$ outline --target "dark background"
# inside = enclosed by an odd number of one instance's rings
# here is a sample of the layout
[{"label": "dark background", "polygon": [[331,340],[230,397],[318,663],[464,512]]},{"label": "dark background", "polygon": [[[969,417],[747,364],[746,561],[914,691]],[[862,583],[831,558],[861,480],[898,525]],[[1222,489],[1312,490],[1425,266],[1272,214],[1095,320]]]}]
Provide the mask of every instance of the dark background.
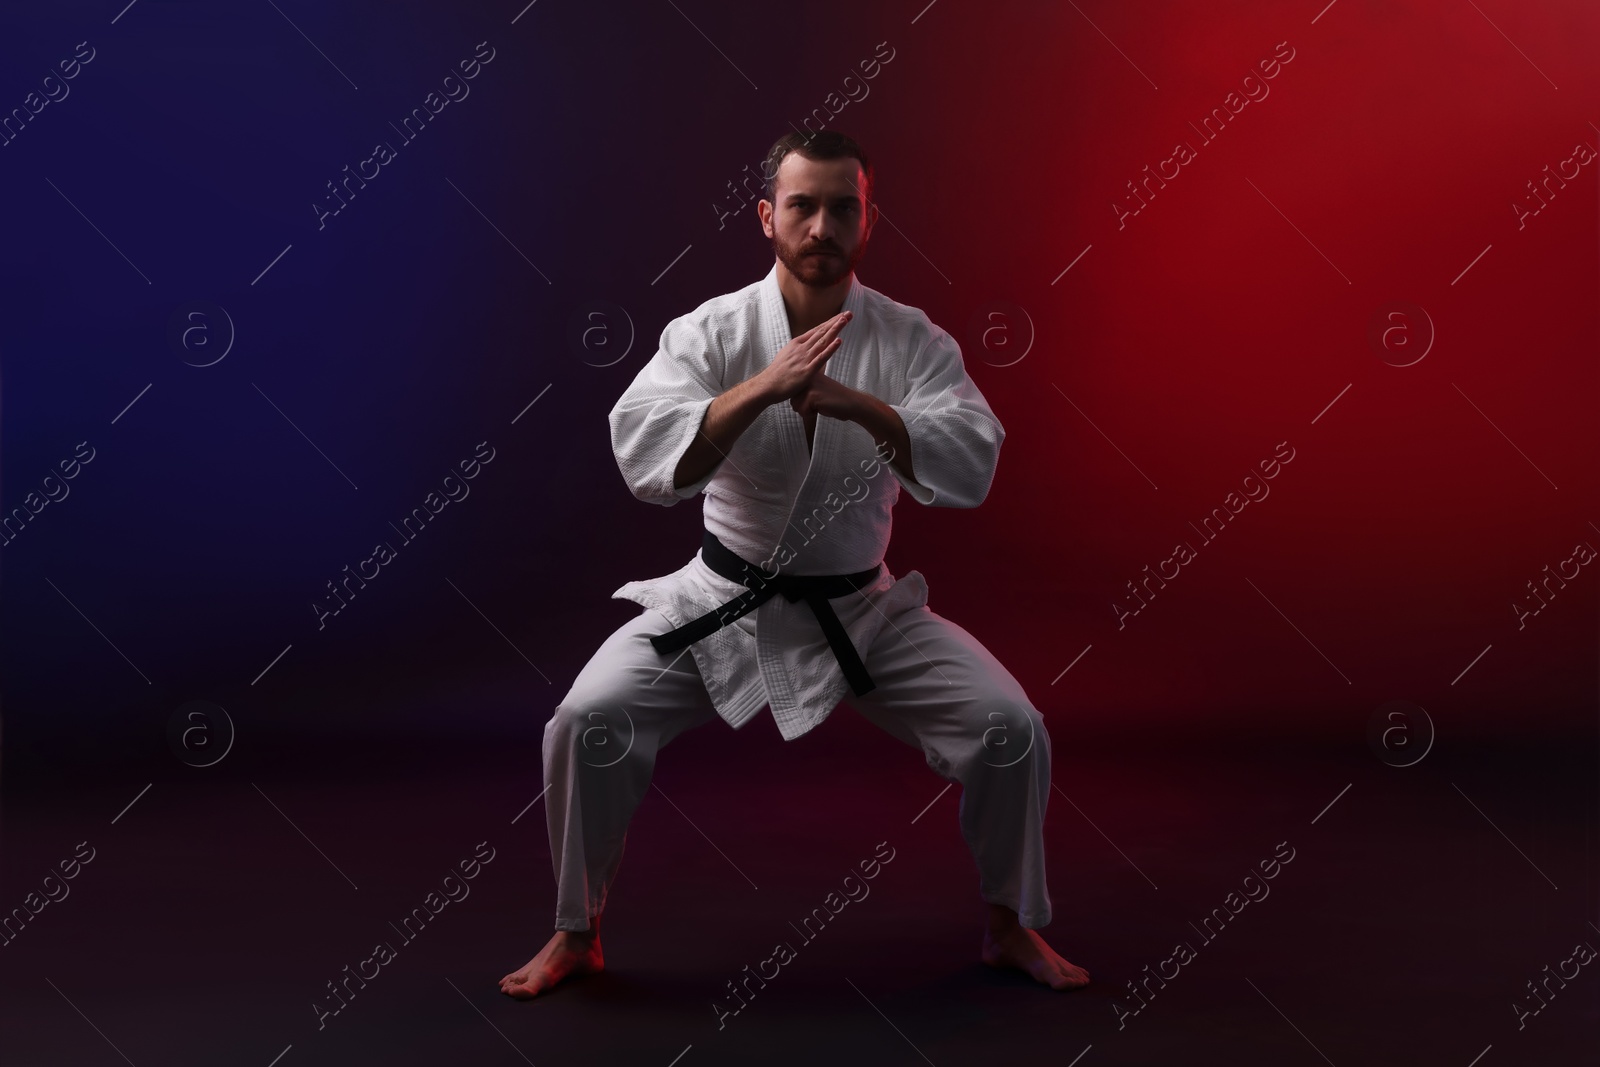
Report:
[{"label": "dark background", "polygon": [[[978,510],[925,509],[903,494],[888,566],[928,576],[931,607],[974,632],[1021,680],[1050,724],[1057,763],[1050,846],[1058,915],[1105,938],[1091,988],[1108,1001],[1278,841],[1344,825],[1351,854],[1303,877],[1348,912],[1349,927],[1318,927],[1310,892],[1259,924],[1258,986],[1285,976],[1289,924],[1321,930],[1296,958],[1373,949],[1315,970],[1337,990],[1403,972],[1392,998],[1443,998],[1387,1030],[1460,1041],[1413,1054],[1465,1065],[1484,1045],[1543,1040],[1551,1064],[1596,1035],[1598,977],[1519,1031],[1507,1005],[1596,922],[1596,567],[1585,566],[1518,628],[1530,583],[1600,537],[1595,438],[1600,159],[1588,163],[1518,227],[1530,183],[1600,137],[1600,10],[1588,3],[1004,4],[469,3],[121,3],[11,6],[0,14],[0,115],[11,115],[86,40],[95,57],[1,147],[0,510],[10,517],[84,441],[95,457],[0,549],[0,909],[12,909],[82,839],[105,854],[0,954],[8,1004],[3,1062],[36,1063],[193,1062],[352,1062],[306,1033],[305,1000],[480,839],[501,848],[474,930],[440,935],[440,964],[536,1063],[550,1034],[489,984],[543,943],[553,895],[539,794],[541,729],[590,652],[638,609],[610,591],[683,565],[698,546],[699,499],[661,510],[631,497],[610,454],[606,415],[672,318],[761,277],[773,260],[753,207],[729,193],[808,114],[859,139],[876,163],[881,220],[858,276],[949,330],[1008,434],[992,492]],[[674,1034],[781,924],[767,905],[715,903],[677,887],[744,847],[804,907],[939,793],[919,758],[842,709],[817,733],[786,747],[765,714],[736,735],[715,723],[663,757],[660,780],[683,810],[647,801],[628,853],[640,958],[655,950],[661,985],[606,986],[595,1019],[659,1014],[659,1063],[701,1038]],[[1172,1040],[1240,1062],[1294,1062],[1313,1053],[1246,985],[1187,978],[1220,999]],[[966,929],[943,963],[970,962],[978,926],[951,794],[916,826],[941,835],[897,907],[943,892]],[[1111,1059],[1113,1010],[1084,991],[1050,1022],[1004,1022],[1017,1048]],[[411,1042],[443,985],[412,950],[381,1006],[329,1028]],[[685,945],[648,941],[651,928],[724,929],[728,908],[755,916],[699,988],[683,980]],[[392,529],[485,440],[496,458],[408,545]],[[934,1011],[917,1049],[941,1064],[995,1035],[903,990],[907,1013]],[[1211,544],[1192,529],[1283,442],[1295,456]],[[409,144],[393,128],[486,40],[495,57]],[[1283,42],[1294,54],[1209,144],[1192,129]],[[810,1014],[799,977],[771,1026],[892,1034],[883,1058],[912,1054],[871,1010],[850,1024]],[[313,604],[383,540],[396,558],[320,630]],[[1326,1045],[1372,997],[1335,1008],[1318,1044],[1333,1062],[1422,1062],[1393,1044]],[[1123,626],[1114,606],[1182,540],[1199,553]],[[381,140],[396,157],[319,228],[317,202]],[[1197,153],[1135,216],[1128,185],[1183,140]],[[1365,924],[1458,908],[1429,949]],[[1135,901],[1163,864],[1188,896],[1160,925]],[[249,1025],[195,1007],[247,973]],[[131,1005],[125,983],[155,955],[176,962]],[[339,910],[383,881],[394,904]],[[687,854],[642,851],[671,831]],[[1036,993],[1001,987],[997,1011]]]}]

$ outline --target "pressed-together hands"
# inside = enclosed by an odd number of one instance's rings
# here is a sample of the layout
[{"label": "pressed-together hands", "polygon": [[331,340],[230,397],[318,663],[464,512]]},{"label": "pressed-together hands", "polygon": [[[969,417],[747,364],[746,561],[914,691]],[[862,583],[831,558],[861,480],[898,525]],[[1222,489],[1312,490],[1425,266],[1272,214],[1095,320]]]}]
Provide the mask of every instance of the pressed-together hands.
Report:
[{"label": "pressed-together hands", "polygon": [[704,478],[727,453],[737,439],[767,407],[785,400],[811,424],[814,417],[806,412],[816,412],[836,418],[862,418],[862,412],[870,411],[872,398],[844,386],[822,373],[827,360],[842,344],[838,333],[854,314],[846,311],[793,338],[778,352],[770,365],[713,399],[703,418],[701,428],[680,459],[674,473],[675,489]]},{"label": "pressed-together hands", "polygon": [[841,330],[853,319],[853,312],[844,311],[794,338],[779,351],[771,364],[756,375],[765,397],[772,403],[787,400],[796,412],[808,418],[814,413],[841,419],[849,418],[858,408],[860,393],[825,375],[826,362],[842,344]]},{"label": "pressed-together hands", "polygon": [[806,420],[810,444],[810,430],[818,414],[859,423],[876,441],[887,442],[892,450],[890,462],[906,481],[915,481],[909,434],[899,415],[876,396],[848,387],[824,373],[828,359],[841,347],[841,330],[853,320],[853,312],[844,311],[795,337],[780,350],[768,366],[714,398],[703,417],[701,428],[680,458],[674,472],[673,488],[680,488],[702,479],[725,457],[735,441],[767,407],[785,400]]},{"label": "pressed-together hands", "polygon": [[889,446],[889,462],[907,483],[916,482],[909,431],[899,414],[875,395],[848,387],[825,373],[826,363],[842,344],[841,331],[853,318],[853,313],[846,310],[795,338],[781,350],[770,365],[752,379],[772,404],[784,399],[806,420],[808,448],[817,414],[857,423],[877,442]]}]

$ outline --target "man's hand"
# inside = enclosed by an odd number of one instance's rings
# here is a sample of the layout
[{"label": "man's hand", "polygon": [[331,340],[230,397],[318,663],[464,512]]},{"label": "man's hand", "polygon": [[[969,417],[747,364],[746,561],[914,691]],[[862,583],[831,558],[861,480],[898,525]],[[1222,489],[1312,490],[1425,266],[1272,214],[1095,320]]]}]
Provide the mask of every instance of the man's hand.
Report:
[{"label": "man's hand", "polygon": [[839,331],[853,317],[851,312],[844,312],[797,336],[781,349],[769,366],[714,398],[705,411],[699,431],[686,448],[674,469],[673,488],[680,488],[703,478],[724,458],[735,442],[765,409],[777,403],[808,392],[827,360],[840,346]]},{"label": "man's hand", "polygon": [[812,412],[837,419],[855,421],[863,409],[864,393],[843,385],[825,374],[820,367],[811,377],[809,387],[789,399],[790,406],[803,417],[809,417]]},{"label": "man's hand", "polygon": [[808,390],[813,378],[819,375],[826,362],[841,344],[840,331],[853,317],[853,313],[845,311],[794,338],[777,353],[771,364],[760,372],[755,378],[769,404],[792,399]]},{"label": "man's hand", "polygon": [[819,367],[808,388],[789,400],[791,407],[804,417],[813,411],[821,415],[854,422],[865,428],[875,441],[890,447],[888,462],[909,482],[916,482],[909,432],[898,412],[874,395],[847,387],[824,374]]}]

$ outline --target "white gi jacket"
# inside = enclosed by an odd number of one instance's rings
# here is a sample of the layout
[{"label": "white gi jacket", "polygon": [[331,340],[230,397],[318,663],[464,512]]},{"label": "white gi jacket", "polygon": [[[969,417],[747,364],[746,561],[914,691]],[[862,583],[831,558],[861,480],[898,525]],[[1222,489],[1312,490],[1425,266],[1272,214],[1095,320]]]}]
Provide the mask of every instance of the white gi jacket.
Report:
[{"label": "white gi jacket", "polygon": [[[846,386],[874,395],[896,410],[907,427],[916,482],[905,481],[886,461],[866,428],[819,414],[809,455],[802,418],[786,401],[767,406],[704,479],[674,490],[673,475],[714,397],[763,370],[792,338],[775,265],[761,281],[709,301],[665,326],[657,349],[609,414],[612,445],[622,475],[636,498],[668,507],[704,491],[703,522],[733,553],[773,574],[841,574],[867,570],[883,560],[892,528],[891,510],[903,486],[919,503],[971,509],[983,501],[992,481],[1005,431],[964,368],[958,343],[924,314],[853,280],[842,309],[854,312],[823,372]],[[689,646],[714,707],[736,729],[767,704],[784,739],[797,739],[823,720],[848,691],[848,684],[809,605],[777,594],[754,611]],[[747,588],[712,571],[697,552],[687,565],[664,577],[626,583],[612,595],[661,611],[677,628],[743,594]],[[926,580],[914,569],[897,581],[884,567],[876,582],[830,602],[862,660],[889,618],[927,601]]]}]

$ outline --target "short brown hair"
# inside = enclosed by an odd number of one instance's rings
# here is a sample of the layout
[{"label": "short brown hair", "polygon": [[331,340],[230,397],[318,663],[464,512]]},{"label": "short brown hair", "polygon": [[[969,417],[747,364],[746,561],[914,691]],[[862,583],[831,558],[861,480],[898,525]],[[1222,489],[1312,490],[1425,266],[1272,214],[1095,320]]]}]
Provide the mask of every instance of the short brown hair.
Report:
[{"label": "short brown hair", "polygon": [[766,198],[776,209],[776,179],[781,162],[792,152],[796,152],[810,160],[857,159],[862,170],[865,187],[861,191],[864,200],[869,200],[874,184],[874,174],[872,165],[863,149],[849,136],[834,130],[823,130],[813,133],[790,132],[784,135],[773,144],[763,165]]}]

